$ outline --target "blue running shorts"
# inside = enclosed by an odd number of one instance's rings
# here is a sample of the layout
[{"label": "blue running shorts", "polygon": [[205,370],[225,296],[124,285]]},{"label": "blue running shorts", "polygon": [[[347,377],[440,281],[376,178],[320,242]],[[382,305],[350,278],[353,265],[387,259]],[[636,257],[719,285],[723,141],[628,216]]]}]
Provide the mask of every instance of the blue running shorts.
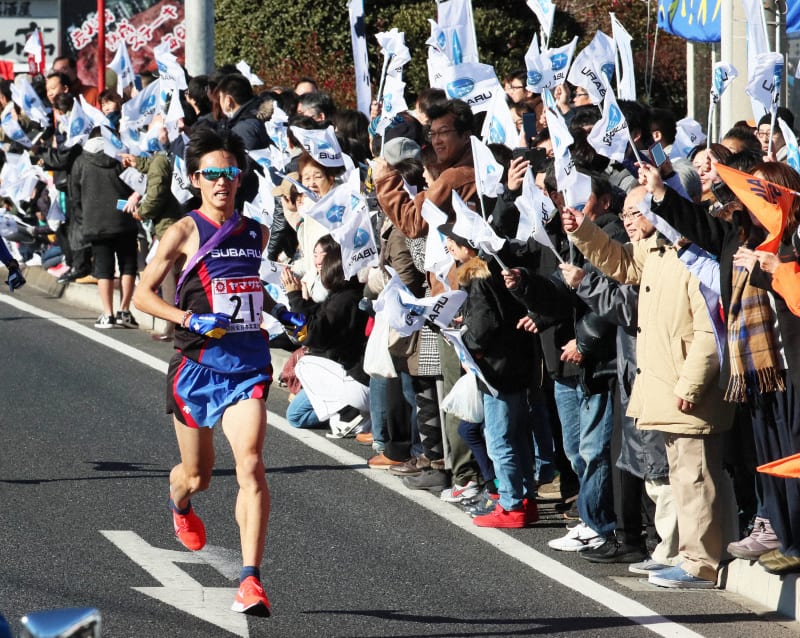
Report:
[{"label": "blue running shorts", "polygon": [[167,375],[167,413],[172,414],[182,423],[191,428],[207,427],[212,428],[220,421],[226,409],[237,402],[248,399],[261,399],[266,401],[272,377],[271,364],[265,371],[254,371],[232,374],[225,374],[199,364],[178,353],[171,359]]}]

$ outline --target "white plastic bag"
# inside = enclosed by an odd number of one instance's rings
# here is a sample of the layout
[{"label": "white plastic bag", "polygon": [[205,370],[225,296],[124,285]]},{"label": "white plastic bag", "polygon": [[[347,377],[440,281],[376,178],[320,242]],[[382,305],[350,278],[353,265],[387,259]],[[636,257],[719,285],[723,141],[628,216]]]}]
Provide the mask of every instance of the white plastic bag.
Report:
[{"label": "white plastic bag", "polygon": [[463,421],[471,423],[482,423],[484,418],[483,396],[478,388],[476,376],[471,373],[466,373],[459,378],[443,400],[441,406],[443,410],[454,415]]},{"label": "white plastic bag", "polygon": [[366,373],[371,376],[377,376],[385,378],[397,378],[397,373],[388,348],[390,328],[388,322],[384,320],[379,312],[375,317],[373,328],[370,334],[365,348],[363,368]]}]

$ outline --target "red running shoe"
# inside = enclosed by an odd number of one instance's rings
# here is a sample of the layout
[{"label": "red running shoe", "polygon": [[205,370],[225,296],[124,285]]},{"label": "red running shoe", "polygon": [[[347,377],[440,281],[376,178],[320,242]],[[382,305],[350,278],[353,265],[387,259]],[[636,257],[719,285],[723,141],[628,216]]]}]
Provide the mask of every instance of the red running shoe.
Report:
[{"label": "red running shoe", "polygon": [[473,517],[473,523],[478,526],[482,527],[501,528],[523,528],[527,526],[528,522],[525,509],[507,511],[498,503],[493,511],[484,515]]},{"label": "red running shoe", "polygon": [[203,548],[206,542],[206,534],[203,522],[194,512],[190,505],[189,513],[185,515],[180,514],[172,508],[174,530],[177,538],[186,548],[192,551],[197,551]]},{"label": "red running shoe", "polygon": [[271,607],[268,599],[259,580],[252,576],[248,576],[240,585],[234,602],[231,607],[232,611],[243,613],[254,616],[267,617],[271,616]]}]

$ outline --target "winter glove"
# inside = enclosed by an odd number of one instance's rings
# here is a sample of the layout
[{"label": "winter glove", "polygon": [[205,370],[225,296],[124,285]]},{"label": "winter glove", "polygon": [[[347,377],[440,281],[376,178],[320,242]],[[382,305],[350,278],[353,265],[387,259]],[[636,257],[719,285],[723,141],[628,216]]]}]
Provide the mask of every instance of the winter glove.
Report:
[{"label": "winter glove", "polygon": [[188,318],[187,327],[192,332],[211,338],[220,338],[225,335],[230,325],[231,318],[227,315],[220,313],[203,313],[199,314],[193,314]]}]

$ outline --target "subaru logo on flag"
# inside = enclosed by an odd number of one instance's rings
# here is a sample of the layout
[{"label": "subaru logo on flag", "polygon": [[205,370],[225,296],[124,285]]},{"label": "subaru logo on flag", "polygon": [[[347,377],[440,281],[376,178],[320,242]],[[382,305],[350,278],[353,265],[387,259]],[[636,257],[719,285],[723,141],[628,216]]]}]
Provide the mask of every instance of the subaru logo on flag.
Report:
[{"label": "subaru logo on flag", "polygon": [[384,94],[383,110],[387,112],[387,113],[391,113],[393,109],[392,108],[392,102],[393,96],[391,93],[387,94]]},{"label": "subaru logo on flag", "polygon": [[122,149],[123,147],[121,140],[114,135],[113,134],[109,136],[111,142],[114,147],[118,149]]},{"label": "subaru logo on flag", "polygon": [[620,109],[616,105],[612,104],[609,107],[609,117],[607,130],[611,130],[617,127],[620,123],[622,119],[622,115]]},{"label": "subaru logo on flag", "polygon": [[23,102],[24,110],[28,111],[32,108],[33,104],[33,100],[31,96],[26,94],[23,98]]},{"label": "subaru logo on flag", "polygon": [[446,91],[451,98],[458,99],[462,98],[470,94],[474,90],[475,84],[473,80],[469,78],[459,78],[447,84]]},{"label": "subaru logo on flag", "polygon": [[773,74],[777,80],[776,84],[780,83],[783,73],[784,65],[783,61],[775,63]]},{"label": "subaru logo on flag", "polygon": [[163,62],[159,61],[157,61],[157,68],[160,75],[166,75],[167,73],[167,67]]},{"label": "subaru logo on flag", "polygon": [[727,77],[727,73],[721,68],[716,68],[714,71],[713,85],[715,90],[718,94],[721,94],[724,82]]},{"label": "subaru logo on flag", "polygon": [[606,63],[601,66],[601,71],[606,77],[610,82],[615,72],[615,63]]},{"label": "subaru logo on flag", "polygon": [[144,100],[141,106],[141,112],[146,111],[155,106],[156,96],[151,94]]},{"label": "subaru logo on flag", "polygon": [[444,31],[439,31],[436,36],[435,40],[437,45],[440,50],[444,50],[446,46],[446,37]]},{"label": "subaru logo on flag", "polygon": [[551,69],[554,71],[558,71],[563,69],[566,67],[568,60],[568,56],[564,53],[559,53],[551,56]]},{"label": "subaru logo on flag", "polygon": [[505,130],[503,126],[497,117],[493,115],[492,121],[490,127],[489,139],[490,143],[501,144],[505,142]]},{"label": "subaru logo on flag", "polygon": [[528,85],[532,86],[536,86],[542,79],[542,74],[535,70],[533,71],[528,71],[527,76],[527,81]]},{"label": "subaru logo on flag", "polygon": [[354,235],[353,240],[353,248],[357,250],[362,248],[368,244],[370,237],[368,231],[362,228],[358,228]]},{"label": "subaru logo on flag", "polygon": [[317,145],[317,147],[318,151],[327,150],[331,150],[331,144],[326,141],[320,141]]},{"label": "subaru logo on flag", "polygon": [[325,216],[328,221],[332,223],[339,223],[342,221],[343,215],[345,211],[345,207],[340,205],[334,205],[326,212]]},{"label": "subaru logo on flag", "polygon": [[84,129],[84,121],[82,117],[77,117],[73,122],[70,128],[70,136],[72,137],[80,135]]},{"label": "subaru logo on flag", "polygon": [[161,146],[160,141],[156,138],[150,138],[147,143],[147,151],[156,151],[160,150]]}]

